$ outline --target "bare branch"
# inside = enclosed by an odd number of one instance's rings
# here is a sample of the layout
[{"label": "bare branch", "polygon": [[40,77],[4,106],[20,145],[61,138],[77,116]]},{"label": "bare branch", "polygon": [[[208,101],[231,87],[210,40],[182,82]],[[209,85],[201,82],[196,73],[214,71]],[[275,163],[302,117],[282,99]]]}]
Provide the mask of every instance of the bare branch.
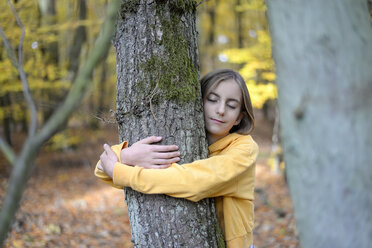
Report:
[{"label": "bare branch", "polygon": [[48,121],[35,136],[28,136],[20,154],[16,160],[9,180],[9,184],[6,195],[4,199],[0,215],[0,247],[3,245],[15,214],[19,207],[19,203],[28,178],[33,167],[33,163],[43,143],[55,134],[58,130],[67,120],[81,100],[87,86],[91,81],[91,76],[94,68],[108,51],[110,46],[110,42],[115,29],[116,15],[122,1],[116,0],[112,0],[109,4],[105,21],[101,29],[102,31],[84,65],[80,71],[79,69],[78,75],[72,88],[71,88],[67,97],[60,108],[50,117]]},{"label": "bare branch", "polygon": [[25,29],[12,3],[8,0],[7,1],[7,2],[11,9],[22,32],[20,42],[18,46],[18,69],[23,88],[23,92],[27,103],[30,109],[31,113],[31,122],[29,127],[28,134],[29,137],[33,136],[36,132],[37,126],[37,111],[36,106],[31,95],[27,78],[26,74],[23,68],[23,45],[25,33]]},{"label": "bare branch", "polygon": [[15,153],[14,153],[12,148],[1,138],[3,137],[0,137],[0,148],[8,161],[13,165],[15,160]]}]

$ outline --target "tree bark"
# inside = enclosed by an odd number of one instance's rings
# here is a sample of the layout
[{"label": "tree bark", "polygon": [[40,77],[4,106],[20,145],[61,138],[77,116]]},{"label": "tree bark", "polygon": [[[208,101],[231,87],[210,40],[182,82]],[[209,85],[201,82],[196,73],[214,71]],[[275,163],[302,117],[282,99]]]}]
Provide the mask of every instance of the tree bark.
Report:
[{"label": "tree bark", "polygon": [[[198,59],[195,22],[195,1],[160,1],[141,0],[137,1],[123,1],[121,15],[117,23],[117,32],[114,41],[117,57],[117,119],[119,126],[119,134],[120,140],[129,140],[130,144],[151,135],[163,136],[162,144],[175,144],[179,146],[183,163],[207,157],[207,146],[204,126],[200,87],[198,83]],[[172,198],[164,195],[144,195],[128,188],[125,192],[132,233],[132,241],[135,247],[216,247],[224,245],[216,216],[214,201],[209,198],[196,203],[183,199]]]},{"label": "tree bark", "polygon": [[296,219],[302,248],[326,247],[370,247],[372,240],[372,166],[372,133],[370,129],[372,121],[371,111],[372,107],[372,32],[366,0],[316,0],[312,1],[302,0],[290,0],[284,1],[268,0],[268,14],[273,43],[273,52],[276,65],[281,121],[281,132],[290,190],[294,205]]}]

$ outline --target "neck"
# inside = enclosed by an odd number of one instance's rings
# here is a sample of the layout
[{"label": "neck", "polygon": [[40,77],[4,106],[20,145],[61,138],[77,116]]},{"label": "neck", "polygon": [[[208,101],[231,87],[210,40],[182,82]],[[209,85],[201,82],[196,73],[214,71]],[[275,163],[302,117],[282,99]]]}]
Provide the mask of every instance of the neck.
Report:
[{"label": "neck", "polygon": [[227,136],[228,135],[221,137],[217,137],[207,134],[207,138],[208,144],[209,146],[221,139]]},{"label": "neck", "polygon": [[215,142],[217,141],[217,140],[210,138],[212,137],[207,137],[208,145],[209,146]]}]

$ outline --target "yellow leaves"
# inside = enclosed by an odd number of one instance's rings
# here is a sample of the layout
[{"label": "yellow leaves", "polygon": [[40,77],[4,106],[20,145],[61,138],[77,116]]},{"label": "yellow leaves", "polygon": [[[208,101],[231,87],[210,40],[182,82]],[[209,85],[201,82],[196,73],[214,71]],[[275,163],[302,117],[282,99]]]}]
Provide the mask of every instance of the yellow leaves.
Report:
[{"label": "yellow leaves", "polygon": [[0,108],[0,120],[2,120],[5,118],[7,118],[12,117],[13,121],[19,121],[23,119],[24,118],[25,108],[25,107],[18,103],[13,103],[12,105]]},{"label": "yellow leaves", "polygon": [[56,66],[49,64],[51,65],[47,65],[46,70],[47,75],[49,80],[53,81],[57,79],[56,74],[57,74],[56,71],[58,68]]},{"label": "yellow leaves", "polygon": [[254,1],[247,2],[236,7],[236,11],[243,12],[249,10],[255,11],[259,11],[263,12],[266,11],[266,6],[263,1],[256,1],[258,0]]},{"label": "yellow leaves", "polygon": [[255,108],[262,108],[263,104],[268,100],[277,98],[277,92],[276,87],[273,83],[276,77],[274,71],[274,64],[270,52],[270,38],[267,33],[260,31],[259,34],[259,43],[249,48],[237,49],[229,49],[224,51],[224,53],[228,58],[229,63],[245,64],[239,71],[239,72],[246,81],[249,89],[253,104]]},{"label": "yellow leaves", "polygon": [[58,182],[62,183],[68,180],[69,179],[69,175],[65,173],[61,173],[63,174],[59,174],[58,177]]},{"label": "yellow leaves", "polygon": [[271,39],[267,30],[260,30],[256,33],[258,33],[258,42],[262,44],[269,45],[270,48],[271,44]]},{"label": "yellow leaves", "polygon": [[[71,82],[69,81],[60,80],[52,82],[36,78],[29,78],[29,87],[31,91],[42,90],[51,90],[55,91],[69,89],[71,86]],[[0,96],[2,96],[8,93],[22,92],[23,90],[21,82],[18,80],[14,80],[5,84],[1,84],[0,91]]]},{"label": "yellow leaves", "polygon": [[247,84],[248,90],[249,90],[252,101],[253,107],[258,108],[258,109],[262,108],[265,102],[270,99],[276,99],[277,97],[277,89],[276,85],[272,83],[266,84],[256,84],[253,80],[249,80]]},{"label": "yellow leaves", "polygon": [[12,247],[17,248],[23,248],[24,247],[24,243],[21,241],[16,240],[12,241]]},{"label": "yellow leaves", "polygon": [[45,227],[45,232],[48,234],[52,234],[57,235],[61,234],[61,229],[59,225],[51,224],[47,225]]},{"label": "yellow leaves", "polygon": [[253,60],[254,61],[245,64],[243,68],[239,71],[243,77],[243,78],[247,79],[251,79],[253,77],[257,79],[258,78],[258,74],[257,71],[266,71],[271,69],[271,61],[267,61]]},{"label": "yellow leaves", "polygon": [[99,26],[103,23],[103,19],[99,19],[90,20],[92,19],[85,20],[82,20],[68,21],[64,23],[54,24],[56,25],[50,25],[41,27],[36,31],[40,34],[53,32],[58,31],[62,31],[75,29],[80,26]]},{"label": "yellow leaves", "polygon": [[261,78],[262,78],[267,81],[274,81],[276,78],[276,74],[272,72],[265,72],[261,74]]},{"label": "yellow leaves", "polygon": [[[263,27],[267,26],[265,20],[260,27],[253,30],[257,38],[251,40],[251,42],[244,48],[225,49],[222,53],[228,58],[227,61],[234,64],[238,64],[242,66],[239,72],[246,81],[254,107],[257,108],[262,108],[262,107],[266,101],[277,98],[277,90],[274,81],[276,77],[274,70],[274,63],[271,56],[271,39],[268,30]],[[237,6],[237,11],[243,12],[252,11],[262,12],[266,10],[266,7],[263,0],[256,0],[258,1],[253,1]]]},{"label": "yellow leaves", "polygon": [[228,58],[229,62],[234,63],[246,63],[247,61],[251,61],[256,59],[251,50],[252,49],[244,48],[246,49],[241,49],[235,48],[237,49],[228,49],[223,51],[223,52]]},{"label": "yellow leaves", "polygon": [[76,146],[82,142],[82,137],[76,134],[73,134],[67,130],[65,131],[57,134],[50,139],[47,144],[47,150],[51,151],[55,151],[78,147]]}]

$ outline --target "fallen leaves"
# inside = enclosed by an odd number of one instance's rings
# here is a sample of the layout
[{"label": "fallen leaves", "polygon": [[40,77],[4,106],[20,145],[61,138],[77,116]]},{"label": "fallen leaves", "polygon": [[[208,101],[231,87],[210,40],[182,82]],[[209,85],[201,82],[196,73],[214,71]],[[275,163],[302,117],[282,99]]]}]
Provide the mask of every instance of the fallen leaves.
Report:
[{"label": "fallen leaves", "polygon": [[[83,146],[74,151],[63,152],[42,152],[37,161],[37,166],[28,184],[12,230],[5,245],[6,248],[33,247],[132,247],[130,239],[130,229],[127,210],[124,201],[123,191],[112,188],[97,180],[93,175],[93,167],[102,149],[101,144],[105,142],[116,143],[117,135],[106,130],[97,138],[86,142]],[[298,241],[291,202],[289,196],[287,187],[282,175],[273,174],[264,160],[260,160],[257,165],[257,172],[255,200],[255,219],[254,240],[256,248],[289,248],[298,246]],[[0,169],[0,195],[3,200],[7,183],[7,176]],[[86,133],[84,137],[91,137],[94,135]],[[267,149],[263,146],[260,151]]]}]

